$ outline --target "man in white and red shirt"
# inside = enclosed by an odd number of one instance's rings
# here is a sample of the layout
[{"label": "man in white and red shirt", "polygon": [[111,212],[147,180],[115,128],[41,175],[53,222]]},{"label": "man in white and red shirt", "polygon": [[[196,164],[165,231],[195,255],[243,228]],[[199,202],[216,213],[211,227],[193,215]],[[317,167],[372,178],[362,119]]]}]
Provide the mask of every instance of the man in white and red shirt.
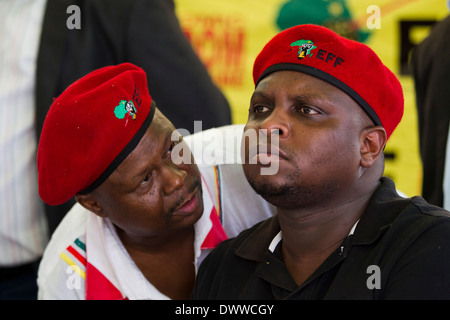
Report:
[{"label": "man in white and red shirt", "polygon": [[[234,161],[226,163],[228,153],[239,149],[239,144],[234,148],[225,148],[222,156],[206,161],[202,158],[206,153],[194,157],[200,164],[195,164],[187,143],[174,130],[174,126],[158,111],[148,92],[145,72],[133,65],[127,63],[100,69],[89,74],[68,87],[54,102],[45,121],[39,145],[37,158],[40,196],[47,204],[56,205],[74,197],[78,202],[67,215],[55,232],[45,252],[39,269],[38,282],[40,299],[186,299],[190,296],[198,266],[209,251],[224,239],[237,235],[240,231],[273,214],[272,208],[253,191],[245,179],[240,165]],[[214,143],[207,139],[208,132],[186,138],[192,147]],[[238,137],[242,132],[242,126],[233,130]],[[176,157],[184,159],[180,164]]]}]

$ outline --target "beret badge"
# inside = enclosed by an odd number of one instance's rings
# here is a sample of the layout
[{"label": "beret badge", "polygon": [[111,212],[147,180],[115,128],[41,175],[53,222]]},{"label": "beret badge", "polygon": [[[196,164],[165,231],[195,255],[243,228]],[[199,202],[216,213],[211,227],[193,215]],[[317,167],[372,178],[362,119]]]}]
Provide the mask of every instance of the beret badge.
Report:
[{"label": "beret badge", "polygon": [[[383,63],[372,49],[362,43],[345,38],[324,27],[310,24],[302,24],[283,30],[267,42],[255,60],[253,68],[253,80],[256,87],[260,81],[273,72],[284,70],[297,71],[320,79],[340,89],[351,97],[363,109],[376,125],[385,127],[388,139],[401,120],[404,109],[404,101],[402,87],[395,75]],[[286,48],[284,51],[279,48]]]},{"label": "beret badge", "polygon": [[124,63],[117,65],[106,66],[90,72],[67,87],[61,95],[55,99],[46,117],[39,142],[37,157],[39,192],[42,199],[49,205],[59,205],[67,201],[78,193],[89,193],[99,187],[137,146],[151,124],[156,108],[149,93],[146,74],[142,69],[130,63]]},{"label": "beret badge", "polygon": [[317,48],[311,40],[307,40],[301,39],[303,40],[298,40],[294,42],[291,43],[290,46],[298,46],[299,48],[297,58],[300,60],[308,56],[312,56],[312,55],[311,51]]},{"label": "beret badge", "polygon": [[121,100],[119,104],[115,107],[114,112],[115,116],[119,119],[124,119],[124,118],[127,114],[134,120],[135,120],[137,115],[137,111],[132,100],[127,101],[125,100]]}]

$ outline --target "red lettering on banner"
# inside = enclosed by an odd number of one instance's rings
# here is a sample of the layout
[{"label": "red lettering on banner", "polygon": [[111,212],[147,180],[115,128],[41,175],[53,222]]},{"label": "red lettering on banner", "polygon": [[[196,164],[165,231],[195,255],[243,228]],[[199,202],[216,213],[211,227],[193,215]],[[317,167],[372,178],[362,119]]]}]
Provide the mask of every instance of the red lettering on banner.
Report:
[{"label": "red lettering on banner", "polygon": [[245,37],[244,24],[241,19],[229,16],[205,15],[196,15],[194,16],[188,16],[182,19],[182,27],[184,32],[202,61],[203,61],[215,83],[220,86],[227,86],[238,87],[242,85],[244,68],[244,45]]}]

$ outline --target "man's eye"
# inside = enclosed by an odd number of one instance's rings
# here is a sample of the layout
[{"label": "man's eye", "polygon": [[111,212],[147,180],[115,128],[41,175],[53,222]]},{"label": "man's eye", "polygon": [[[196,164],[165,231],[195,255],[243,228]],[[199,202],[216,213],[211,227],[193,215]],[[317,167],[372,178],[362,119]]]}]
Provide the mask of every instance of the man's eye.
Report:
[{"label": "man's eye", "polygon": [[306,106],[302,106],[304,107],[299,108],[300,112],[301,112],[308,115],[312,115],[319,114],[319,112],[318,112],[312,108]]},{"label": "man's eye", "polygon": [[268,112],[269,110],[269,108],[264,106],[253,106],[252,109],[254,113],[261,113]]},{"label": "man's eye", "polygon": [[142,180],[140,184],[143,185],[147,184],[149,182],[151,175],[149,174],[147,174],[143,180]]},{"label": "man's eye", "polygon": [[163,157],[165,159],[166,159],[171,156],[171,154],[176,145],[180,142],[179,141],[176,141],[172,142],[166,151],[166,152]]}]

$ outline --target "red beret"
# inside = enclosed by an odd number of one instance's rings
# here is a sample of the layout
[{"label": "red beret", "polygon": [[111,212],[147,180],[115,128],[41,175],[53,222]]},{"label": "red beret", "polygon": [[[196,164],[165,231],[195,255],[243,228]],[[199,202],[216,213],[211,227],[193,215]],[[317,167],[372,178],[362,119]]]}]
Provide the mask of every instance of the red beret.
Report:
[{"label": "red beret", "polygon": [[283,70],[292,70],[302,72],[330,83],[348,94],[363,108],[376,125],[381,125],[386,129],[388,139],[403,116],[404,102],[402,88],[396,76],[383,64],[375,53],[367,46],[361,43],[341,37],[332,31],[324,27],[313,25],[300,25],[284,30],[278,34],[267,43],[255,60],[253,71],[253,79],[256,86],[261,79],[273,72]]},{"label": "red beret", "polygon": [[105,181],[108,177],[137,145],[151,123],[155,110],[148,91],[146,74],[142,69],[129,63],[125,63],[115,66],[108,66],[92,72],[70,85],[59,97],[55,99],[45,119],[38,147],[37,160],[39,191],[42,200],[51,205],[59,205],[71,199],[76,193],[84,191],[88,192],[93,190]]}]

